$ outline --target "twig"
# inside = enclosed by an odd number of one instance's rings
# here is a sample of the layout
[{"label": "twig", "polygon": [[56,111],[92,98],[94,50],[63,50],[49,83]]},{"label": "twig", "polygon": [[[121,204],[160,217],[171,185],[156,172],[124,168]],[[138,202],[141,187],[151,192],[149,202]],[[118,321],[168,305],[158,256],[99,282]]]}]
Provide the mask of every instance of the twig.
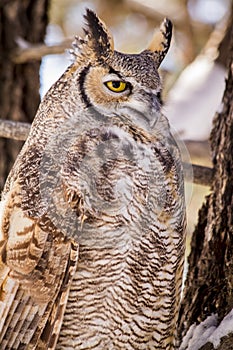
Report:
[{"label": "twig", "polygon": [[[184,173],[186,181],[193,181],[193,183],[205,186],[210,186],[212,182],[213,170],[212,168],[193,164],[183,163]],[[0,137],[8,138],[18,140],[26,140],[30,130],[31,125],[29,123],[25,123],[0,119]],[[192,173],[190,176],[190,166],[191,165]]]},{"label": "twig", "polygon": [[163,2],[148,1],[144,2],[139,0],[126,0],[125,2],[127,6],[131,11],[135,11],[145,15],[149,18],[150,18],[154,21],[156,21],[161,22],[161,21],[164,17],[165,16],[172,19],[172,20],[176,25],[184,22],[185,16],[184,8],[183,7],[179,2],[175,2],[169,3],[169,6],[164,6]]},{"label": "twig", "polygon": [[11,58],[14,63],[21,64],[27,62],[31,60],[40,60],[43,56],[53,54],[59,54],[64,53],[65,50],[71,47],[72,41],[71,39],[67,39],[57,45],[48,46],[46,45],[34,45],[30,44],[28,47],[24,48],[18,48],[13,54],[12,52]]}]

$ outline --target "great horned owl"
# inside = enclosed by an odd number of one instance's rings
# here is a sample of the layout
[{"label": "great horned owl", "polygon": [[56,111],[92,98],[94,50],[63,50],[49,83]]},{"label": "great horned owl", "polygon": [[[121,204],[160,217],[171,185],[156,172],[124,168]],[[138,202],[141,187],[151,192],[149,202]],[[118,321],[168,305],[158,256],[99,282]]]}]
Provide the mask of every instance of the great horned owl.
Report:
[{"label": "great horned owl", "polygon": [[176,326],[180,295],[184,249],[184,227],[185,217],[183,183],[180,155],[169,129],[169,124],[161,112],[159,67],[169,48],[172,29],[170,21],[165,19],[148,48],[138,54],[127,54],[114,51],[112,38],[104,23],[90,10],[86,11],[85,39],[76,39],[73,52],[74,62],[48,92],[42,101],[32,126],[30,134],[10,174],[3,193],[1,211],[0,312],[0,349],[158,349],[174,349]]}]

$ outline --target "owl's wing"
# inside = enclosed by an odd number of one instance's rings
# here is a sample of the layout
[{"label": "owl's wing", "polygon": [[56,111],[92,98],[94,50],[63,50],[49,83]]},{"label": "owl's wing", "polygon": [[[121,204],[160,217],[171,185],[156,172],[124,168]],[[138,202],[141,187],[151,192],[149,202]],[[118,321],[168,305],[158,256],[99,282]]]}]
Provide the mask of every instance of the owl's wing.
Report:
[{"label": "owl's wing", "polygon": [[52,232],[46,232],[46,224],[42,225],[39,220],[29,218],[21,208],[19,199],[20,187],[16,184],[2,205],[0,235],[0,248],[1,252],[0,265],[0,338],[1,350],[32,349],[54,349],[61,325],[73,274],[76,268],[78,256],[78,246],[76,242],[67,239],[63,236]]}]

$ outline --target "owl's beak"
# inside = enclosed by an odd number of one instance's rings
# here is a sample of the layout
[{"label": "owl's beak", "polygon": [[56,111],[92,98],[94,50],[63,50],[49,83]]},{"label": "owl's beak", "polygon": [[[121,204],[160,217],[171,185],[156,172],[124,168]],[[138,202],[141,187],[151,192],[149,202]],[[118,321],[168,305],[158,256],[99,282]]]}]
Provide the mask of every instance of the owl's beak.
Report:
[{"label": "owl's beak", "polygon": [[151,94],[151,107],[152,111],[154,111],[159,112],[161,109],[161,101],[160,96],[159,94],[155,95],[156,94]]}]

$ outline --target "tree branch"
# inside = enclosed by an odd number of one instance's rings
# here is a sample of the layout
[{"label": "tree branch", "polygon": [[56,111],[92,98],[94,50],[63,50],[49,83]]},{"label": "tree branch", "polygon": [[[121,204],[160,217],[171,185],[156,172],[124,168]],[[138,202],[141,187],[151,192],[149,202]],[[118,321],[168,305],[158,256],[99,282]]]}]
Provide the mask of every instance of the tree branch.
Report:
[{"label": "tree branch", "polygon": [[19,48],[11,54],[11,58],[13,62],[17,64],[21,64],[32,60],[40,60],[43,56],[47,55],[56,54],[60,54],[64,53],[65,50],[71,47],[73,39],[67,39],[60,43],[60,44],[48,46],[43,44],[39,45],[34,45],[27,43],[27,47],[23,48]]},{"label": "tree branch", "polygon": [[[28,123],[18,122],[0,119],[0,137],[1,137],[25,141],[29,133],[31,125]],[[186,181],[193,181],[193,183],[205,186],[211,186],[213,173],[213,168],[192,164],[193,177],[190,177],[190,164],[186,163],[183,163],[185,177]],[[193,140],[191,144],[195,143]],[[201,142],[199,146],[203,144]]]},{"label": "tree branch", "polygon": [[0,119],[0,137],[24,141],[27,137],[29,133],[31,125],[29,123],[19,122],[7,120]]},{"label": "tree branch", "polygon": [[196,184],[206,186],[211,186],[212,182],[213,174],[213,169],[209,167],[194,164],[190,164],[192,165],[193,177],[190,178],[189,172],[190,166],[191,165],[187,163],[183,163],[184,174],[185,180],[189,182],[191,181]]}]

